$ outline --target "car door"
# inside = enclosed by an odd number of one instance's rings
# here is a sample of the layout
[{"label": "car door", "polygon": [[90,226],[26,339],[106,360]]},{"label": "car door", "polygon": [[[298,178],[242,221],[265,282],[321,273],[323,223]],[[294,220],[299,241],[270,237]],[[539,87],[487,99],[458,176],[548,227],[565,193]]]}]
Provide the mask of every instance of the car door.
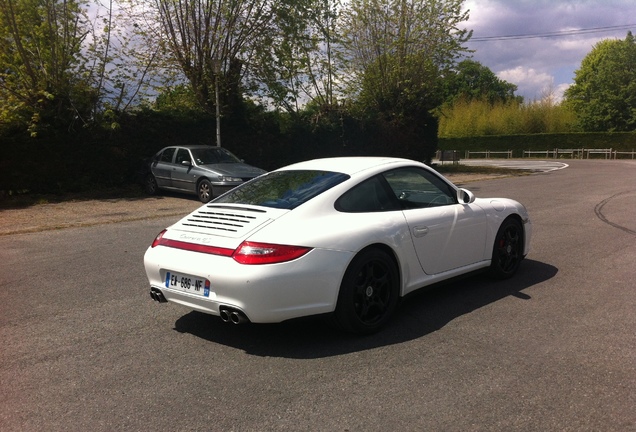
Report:
[{"label": "car door", "polygon": [[459,203],[455,189],[436,174],[417,167],[408,167],[384,173],[385,178],[401,204],[422,270],[431,275],[448,271],[478,262],[484,259],[487,226],[485,212],[478,205]]},{"label": "car door", "polygon": [[197,176],[195,175],[196,167],[193,165],[191,156],[189,150],[185,148],[178,148],[175,157],[175,162],[172,168],[171,174],[172,176],[172,186],[177,189],[192,192],[196,192],[196,184]]},{"label": "car door", "polygon": [[167,147],[154,160],[151,165],[151,169],[158,186],[162,188],[172,188],[172,174],[173,160],[176,149],[175,147]]}]

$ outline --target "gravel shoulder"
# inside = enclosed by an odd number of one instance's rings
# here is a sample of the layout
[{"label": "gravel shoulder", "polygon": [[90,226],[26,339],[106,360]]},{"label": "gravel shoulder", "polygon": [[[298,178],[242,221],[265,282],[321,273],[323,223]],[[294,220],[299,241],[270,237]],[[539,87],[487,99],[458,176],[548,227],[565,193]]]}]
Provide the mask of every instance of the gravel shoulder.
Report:
[{"label": "gravel shoulder", "polygon": [[[196,198],[186,195],[160,195],[153,197],[121,198],[86,200],[74,200],[55,203],[36,204],[25,208],[9,209],[0,210],[0,236],[62,229],[74,227],[81,227],[129,221],[182,216],[198,208],[201,204]],[[505,175],[481,174],[451,174],[445,176],[459,186],[474,181],[505,177]]]},{"label": "gravel shoulder", "polygon": [[184,215],[200,206],[200,202],[186,195],[182,197],[170,196],[93,200],[78,200],[55,203],[39,204],[24,208],[16,209],[8,209],[0,211],[0,236],[7,235],[77,227],[91,226],[103,224]]}]

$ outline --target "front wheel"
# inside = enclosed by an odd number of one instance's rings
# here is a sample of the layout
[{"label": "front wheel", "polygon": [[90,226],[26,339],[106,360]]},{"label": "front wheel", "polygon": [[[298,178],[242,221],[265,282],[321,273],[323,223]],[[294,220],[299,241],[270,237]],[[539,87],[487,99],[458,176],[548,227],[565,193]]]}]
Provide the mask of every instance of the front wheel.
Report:
[{"label": "front wheel", "polygon": [[208,180],[204,179],[199,182],[197,189],[197,193],[199,200],[203,203],[208,203],[212,199],[213,195],[213,191],[211,183]]},{"label": "front wheel", "polygon": [[397,306],[399,293],[399,272],[393,259],[386,253],[378,249],[368,249],[355,257],[345,273],[341,285],[334,317],[335,321],[341,328],[354,333],[369,334],[377,331],[387,323]]},{"label": "front wheel", "polygon": [[511,277],[516,273],[523,258],[523,250],[524,246],[523,237],[523,229],[519,221],[510,217],[503,222],[498,231],[494,242],[490,272],[491,276],[498,279],[507,279]]}]

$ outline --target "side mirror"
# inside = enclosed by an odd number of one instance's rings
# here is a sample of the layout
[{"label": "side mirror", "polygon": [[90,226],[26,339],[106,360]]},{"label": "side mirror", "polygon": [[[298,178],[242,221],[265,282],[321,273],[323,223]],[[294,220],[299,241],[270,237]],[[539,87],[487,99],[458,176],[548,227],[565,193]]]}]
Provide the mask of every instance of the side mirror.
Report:
[{"label": "side mirror", "polygon": [[187,160],[185,160],[180,163],[184,166],[190,166],[192,165],[191,161]]},{"label": "side mirror", "polygon": [[476,198],[474,194],[468,190],[463,188],[459,188],[457,196],[458,200],[459,203],[468,204],[469,204],[474,202]]}]

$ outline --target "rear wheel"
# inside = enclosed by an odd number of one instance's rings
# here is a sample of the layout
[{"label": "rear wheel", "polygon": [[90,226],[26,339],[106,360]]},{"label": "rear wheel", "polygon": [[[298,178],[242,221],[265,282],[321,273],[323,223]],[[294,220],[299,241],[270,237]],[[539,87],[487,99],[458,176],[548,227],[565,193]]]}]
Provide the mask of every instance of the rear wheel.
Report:
[{"label": "rear wheel", "polygon": [[146,176],[144,183],[144,188],[147,194],[152,195],[156,195],[158,192],[158,186],[155,178],[153,174],[149,173]]},{"label": "rear wheel", "polygon": [[494,243],[490,271],[491,276],[498,279],[506,279],[511,277],[516,273],[523,258],[523,230],[519,221],[513,218],[508,218],[502,224],[499,229]]},{"label": "rear wheel", "polygon": [[197,193],[199,200],[203,203],[207,203],[212,199],[213,195],[213,191],[211,183],[208,180],[204,179],[199,182],[197,189]]},{"label": "rear wheel", "polygon": [[341,284],[336,310],[334,316],[336,323],[342,328],[350,332],[366,334],[375,332],[388,322],[397,305],[399,293],[399,275],[397,267],[393,259],[386,253],[378,249],[369,249],[356,256],[346,271]]}]

